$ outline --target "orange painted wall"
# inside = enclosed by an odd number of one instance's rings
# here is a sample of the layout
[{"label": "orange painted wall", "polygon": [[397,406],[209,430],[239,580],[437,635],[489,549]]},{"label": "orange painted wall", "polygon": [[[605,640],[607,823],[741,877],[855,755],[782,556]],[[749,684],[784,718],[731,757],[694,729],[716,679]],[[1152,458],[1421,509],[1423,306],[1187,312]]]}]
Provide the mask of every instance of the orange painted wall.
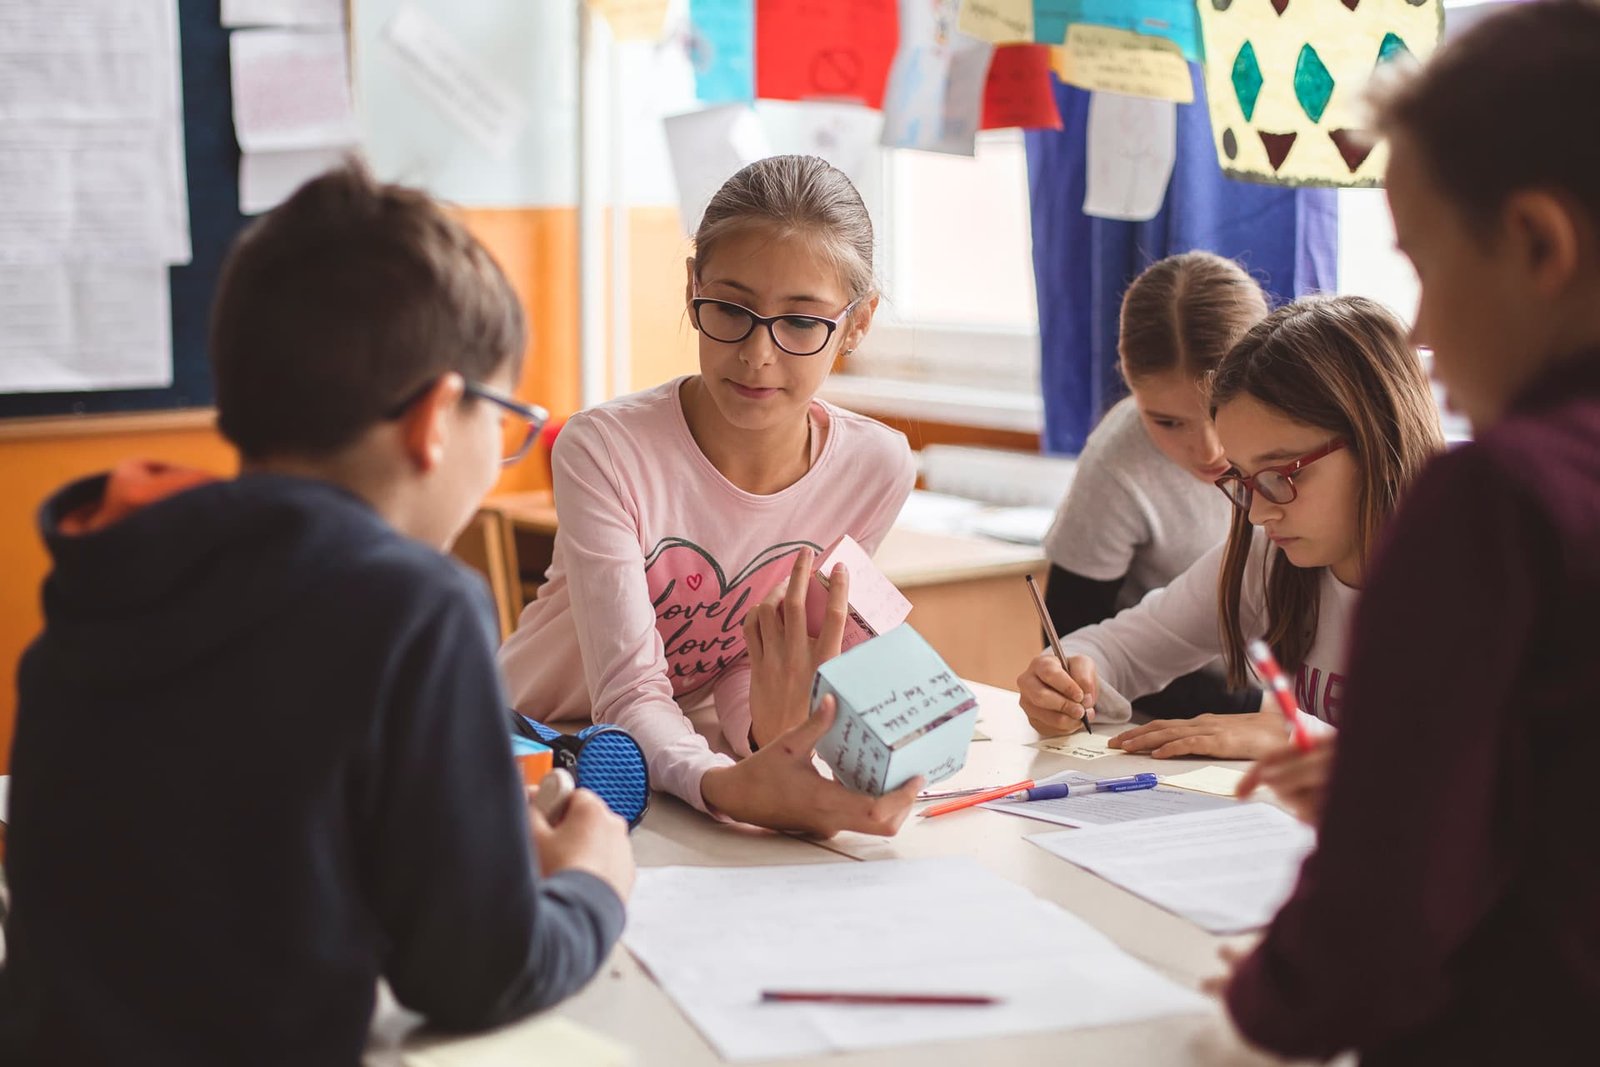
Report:
[{"label": "orange painted wall", "polygon": [[[175,419],[143,418],[56,421],[0,427],[0,773],[8,765],[15,710],[15,673],[20,654],[40,629],[39,586],[47,571],[47,558],[32,525],[34,514],[45,497],[63,482],[105,469],[128,457],[150,458],[230,474],[236,469],[235,456],[204,418],[185,413]],[[579,399],[576,215],[570,207],[514,211],[463,211],[466,222],[497,257],[521,295],[530,317],[530,344],[518,393],[562,415],[575,410]],[[693,344],[682,314],[682,262],[687,249],[673,208],[636,208],[630,210],[630,327],[634,388],[646,386],[693,368]],[[537,489],[548,485],[543,464],[530,462],[507,471],[500,490]],[[183,428],[160,428],[175,421]]]}]

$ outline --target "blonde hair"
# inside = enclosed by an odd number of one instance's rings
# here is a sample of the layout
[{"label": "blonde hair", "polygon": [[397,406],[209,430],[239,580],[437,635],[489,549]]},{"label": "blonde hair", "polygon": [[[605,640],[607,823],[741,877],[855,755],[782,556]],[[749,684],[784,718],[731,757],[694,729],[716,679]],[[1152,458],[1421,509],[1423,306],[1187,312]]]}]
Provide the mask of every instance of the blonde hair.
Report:
[{"label": "blonde hair", "polygon": [[[1381,529],[1414,479],[1444,444],[1432,393],[1405,327],[1385,306],[1363,297],[1319,297],[1300,300],[1277,310],[1249,331],[1222,360],[1210,382],[1211,412],[1241,396],[1249,396],[1296,422],[1321,429],[1344,440],[1362,475],[1358,505],[1358,553],[1367,562]],[[1320,568],[1296,568],[1279,549],[1273,549],[1266,564],[1267,642],[1284,669],[1292,674],[1302,666],[1316,638],[1320,593]],[[1240,628],[1241,587],[1254,534],[1246,511],[1235,509],[1219,579],[1220,624],[1224,663],[1233,689],[1248,684],[1245,648],[1247,637]]]},{"label": "blonde hair", "polygon": [[874,241],[872,223],[861,196],[845,174],[820,157],[787,155],[766,158],[745,166],[726,181],[708,203],[694,235],[696,276],[720,240],[749,227],[770,227],[781,234],[804,234],[835,267],[851,301],[867,296],[875,291],[873,264]]}]

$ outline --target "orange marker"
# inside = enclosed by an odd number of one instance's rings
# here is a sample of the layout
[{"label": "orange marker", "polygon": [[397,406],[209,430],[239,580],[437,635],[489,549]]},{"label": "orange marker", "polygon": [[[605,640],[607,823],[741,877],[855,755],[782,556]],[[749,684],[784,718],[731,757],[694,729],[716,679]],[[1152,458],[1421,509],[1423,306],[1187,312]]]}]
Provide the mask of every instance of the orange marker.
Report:
[{"label": "orange marker", "polygon": [[1025,780],[1014,784],[984,791],[931,807],[920,814],[925,818],[934,817],[1005,797],[1013,793],[1032,788],[1036,785],[1035,780]]}]

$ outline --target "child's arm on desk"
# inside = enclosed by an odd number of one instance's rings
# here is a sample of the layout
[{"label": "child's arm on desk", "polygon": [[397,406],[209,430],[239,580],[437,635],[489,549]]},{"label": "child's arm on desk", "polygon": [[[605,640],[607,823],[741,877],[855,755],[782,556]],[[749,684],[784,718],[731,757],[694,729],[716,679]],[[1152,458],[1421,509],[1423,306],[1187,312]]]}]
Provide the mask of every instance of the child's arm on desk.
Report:
[{"label": "child's arm on desk", "polygon": [[632,866],[623,824],[609,813],[566,830],[565,867],[542,879],[536,875],[524,787],[509,755],[503,699],[492,654],[496,635],[481,589],[445,597],[405,647],[396,648],[389,690],[357,783],[359,876],[387,946],[383,970],[400,1002],[445,1028],[474,1029],[497,1025],[561,1000],[583,986],[602,964],[620,934]]}]

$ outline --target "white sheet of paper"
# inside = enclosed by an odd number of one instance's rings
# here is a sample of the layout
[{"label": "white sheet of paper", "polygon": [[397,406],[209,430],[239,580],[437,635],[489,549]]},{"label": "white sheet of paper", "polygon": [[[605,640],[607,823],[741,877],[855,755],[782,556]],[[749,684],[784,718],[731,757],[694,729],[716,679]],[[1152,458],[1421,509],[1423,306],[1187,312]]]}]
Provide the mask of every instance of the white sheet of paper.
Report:
[{"label": "white sheet of paper", "polygon": [[9,803],[9,791],[10,785],[9,776],[0,776],[0,822],[8,821]]},{"label": "white sheet of paper", "polygon": [[993,49],[991,44],[963,34],[956,27],[958,5],[956,0],[936,0],[932,2],[901,3],[900,41],[885,94],[882,145],[972,156],[975,151],[975,139],[981,120],[983,87]]},{"label": "white sheet of paper", "polygon": [[168,268],[159,262],[142,265],[45,263],[0,268],[0,373],[0,392],[74,391],[94,389],[170,387],[172,380]]},{"label": "white sheet of paper", "polygon": [[221,25],[228,27],[255,26],[286,26],[326,28],[342,27],[344,23],[344,0],[221,0]]},{"label": "white sheet of paper", "polygon": [[342,30],[314,31],[252,29],[233,32],[230,43],[235,130],[240,147],[246,152],[298,150],[349,145],[356,141],[357,133],[351,98],[345,36]]},{"label": "white sheet of paper", "polygon": [[663,122],[678,195],[680,218],[685,234],[692,234],[698,225],[707,203],[724,182],[746,164],[773,154],[765,132],[755,112],[748,105],[736,104],[690,112],[666,118]]},{"label": "white sheet of paper", "polygon": [[286,199],[304,182],[340,164],[353,146],[242,154],[240,164],[240,207],[243,214],[252,215],[268,211]]},{"label": "white sheet of paper", "polygon": [[878,145],[885,118],[881,111],[856,104],[773,100],[759,104],[759,118],[773,152],[779,154],[807,154],[821,157],[843,172],[858,186],[867,184],[867,169],[878,162]]},{"label": "white sheet of paper", "polygon": [[1091,95],[1087,125],[1085,214],[1103,218],[1130,221],[1147,221],[1160,212],[1176,160],[1176,105],[1171,101],[1096,92]]},{"label": "white sheet of paper", "polygon": [[[963,858],[748,868],[649,868],[640,871],[623,940],[724,1059],[741,1061],[1120,1023],[1209,1010],[1206,1000],[1133,959],[1081,920]],[[945,1009],[760,1003],[760,992],[768,989],[980,993],[1002,998],[996,1006]]]},{"label": "white sheet of paper", "polygon": [[1257,803],[1233,804],[1214,810],[1031,836],[1029,840],[1123,888],[1216,934],[1231,934],[1264,927],[1294,889],[1301,864],[1314,846],[1314,831],[1277,807]]},{"label": "white sheet of paper", "polygon": [[495,76],[441,24],[414,3],[404,3],[386,25],[381,38],[415,88],[457,126],[475,139],[496,160],[508,159],[527,121],[527,111],[515,90]]},{"label": "white sheet of paper", "polygon": [[[980,805],[985,808],[1067,826],[1091,826],[1162,817],[1229,806],[1236,802],[1178,789],[1159,787],[1118,793],[1100,793],[1037,801],[994,801]],[[1075,785],[1090,784],[1101,776],[1072,772],[1037,783],[1064,781]]]},{"label": "white sheet of paper", "polygon": [[5,44],[0,51],[0,217],[0,263],[98,262],[103,263],[183,263],[191,257],[183,150],[176,0],[79,0],[65,5],[23,0],[0,0],[0,26]]}]

